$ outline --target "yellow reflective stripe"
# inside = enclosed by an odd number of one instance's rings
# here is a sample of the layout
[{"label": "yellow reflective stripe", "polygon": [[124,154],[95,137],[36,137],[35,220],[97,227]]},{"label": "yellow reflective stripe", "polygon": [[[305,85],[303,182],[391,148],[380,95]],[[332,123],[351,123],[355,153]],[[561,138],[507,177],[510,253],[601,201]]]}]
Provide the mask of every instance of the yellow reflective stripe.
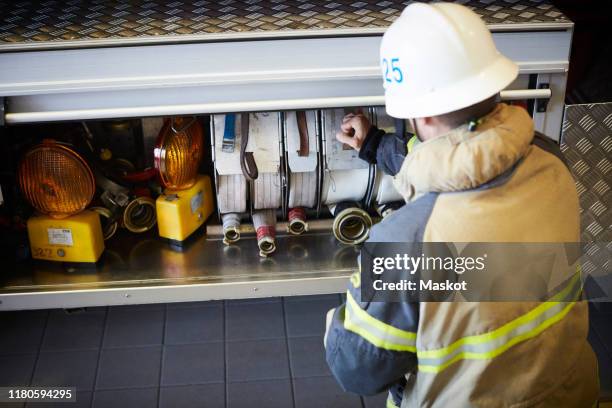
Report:
[{"label": "yellow reflective stripe", "polygon": [[414,147],[414,146],[416,142],[417,138],[416,136],[412,136],[407,143],[407,152],[410,153]]},{"label": "yellow reflective stripe", "polygon": [[416,333],[401,330],[386,324],[374,318],[362,309],[354,299],[349,291],[347,294],[347,306],[345,310],[344,328],[357,334],[367,341],[379,348],[394,351],[401,351],[416,352]]},{"label": "yellow reflective stripe", "polygon": [[487,352],[464,352],[460,353],[452,359],[439,366],[431,365],[419,365],[418,367],[419,371],[425,372],[438,373],[454,363],[462,359],[492,359],[518,343],[534,337],[536,336],[549,327],[561,320],[566,316],[576,303],[577,302],[570,302],[562,311],[545,321],[543,323],[532,330],[523,334],[513,338],[502,346],[494,350]]},{"label": "yellow reflective stripe", "polygon": [[386,402],[386,408],[399,408],[395,403],[393,399],[391,394],[389,392]]},{"label": "yellow reflective stripe", "polygon": [[563,319],[576,303],[580,297],[582,286],[579,274],[575,274],[565,288],[554,298],[561,298],[562,301],[553,302],[551,301],[543,303],[526,314],[491,332],[480,335],[466,337],[457,341],[448,347],[436,350],[422,350],[417,351],[419,362],[419,370],[425,372],[439,372],[456,362],[463,359],[491,359],[504,352],[516,344],[536,336],[547,328]]},{"label": "yellow reflective stripe", "polygon": [[[442,357],[451,353],[457,349],[465,345],[469,345],[482,344],[494,340],[507,334],[513,330],[535,319],[546,311],[562,302],[547,301],[538,306],[522,316],[492,331],[478,335],[468,336],[460,339],[449,346],[443,348],[432,350],[419,350],[417,355],[421,358],[435,358]],[[568,292],[572,289],[576,281],[576,273],[574,277],[567,286],[559,295],[567,296]]]},{"label": "yellow reflective stripe", "polygon": [[347,291],[347,302],[351,304],[354,309],[356,314],[363,320],[382,331],[389,333],[394,336],[402,338],[409,340],[416,340],[416,333],[399,329],[383,322],[369,315],[365,310],[361,309],[359,305],[353,297],[349,291]]},{"label": "yellow reflective stripe", "polygon": [[421,357],[434,358],[443,356],[451,353],[463,345],[473,344],[482,344],[503,336],[514,329],[526,323],[552,307],[557,303],[547,302],[535,308],[526,314],[493,331],[479,335],[465,337],[458,340],[450,346],[434,350],[423,350],[418,352],[418,356]]},{"label": "yellow reflective stripe", "polygon": [[573,275],[570,281],[563,290],[558,293],[548,300],[554,302],[559,302],[567,298],[570,292],[574,287],[578,280],[579,282],[581,277],[581,273],[580,264],[577,267],[577,272],[573,274]]},{"label": "yellow reflective stripe", "polygon": [[416,346],[406,345],[397,344],[380,338],[376,336],[362,327],[358,325],[353,323],[347,318],[344,324],[345,329],[357,334],[370,343],[379,348],[387,350],[396,351],[416,352]]},{"label": "yellow reflective stripe", "polygon": [[350,275],[350,281],[353,285],[354,288],[359,288],[361,283],[360,280],[360,273],[361,272],[357,271]]}]

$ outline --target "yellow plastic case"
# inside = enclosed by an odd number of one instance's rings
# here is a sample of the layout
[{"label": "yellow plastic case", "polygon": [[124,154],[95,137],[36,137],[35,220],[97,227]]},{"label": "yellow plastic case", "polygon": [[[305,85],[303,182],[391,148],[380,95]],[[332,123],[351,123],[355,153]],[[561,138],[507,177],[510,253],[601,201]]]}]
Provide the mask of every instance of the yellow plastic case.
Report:
[{"label": "yellow plastic case", "polygon": [[104,242],[100,219],[98,213],[86,210],[80,213],[61,219],[56,219],[46,216],[33,216],[27,222],[28,235],[33,259],[38,259],[54,261],[82,263],[96,263],[104,250]]},{"label": "yellow plastic case", "polygon": [[209,176],[204,175],[200,175],[194,185],[188,189],[179,191],[175,190],[166,190],[164,194],[159,196],[156,202],[157,220],[159,235],[164,238],[176,241],[183,241],[203,224],[213,211],[213,197],[211,181]]}]

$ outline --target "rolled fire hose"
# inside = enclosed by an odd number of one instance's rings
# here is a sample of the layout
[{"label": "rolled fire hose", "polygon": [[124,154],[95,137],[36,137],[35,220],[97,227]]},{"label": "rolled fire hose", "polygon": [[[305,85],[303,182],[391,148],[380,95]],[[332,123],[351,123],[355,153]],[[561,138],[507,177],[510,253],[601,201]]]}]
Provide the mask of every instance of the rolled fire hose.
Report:
[{"label": "rolled fire hose", "polygon": [[90,207],[89,209],[99,214],[101,218],[102,224],[103,236],[104,240],[110,239],[116,232],[118,228],[118,223],[116,219],[113,219],[113,215],[112,211],[105,207],[96,206],[94,207]]},{"label": "rolled fire hose", "polygon": [[351,202],[342,202],[335,205],[329,206],[330,211],[334,216],[332,231],[335,237],[341,242],[347,244],[356,245],[365,241],[368,237],[372,224],[372,220],[369,214],[365,211],[358,207],[357,203]]},{"label": "rolled fire hose", "polygon": [[236,242],[240,240],[240,215],[236,213],[227,213],[221,215],[223,228],[223,233],[224,237],[223,242],[226,246]]},{"label": "rolled fire hose", "polygon": [[272,209],[268,209],[266,210],[257,210],[253,212],[253,222],[257,237],[257,242],[260,252],[260,257],[267,257],[276,250],[275,237],[276,211]]},{"label": "rolled fire hose", "polygon": [[156,222],[156,210],[155,201],[149,197],[138,197],[131,201],[125,208],[123,215],[123,226],[131,232],[138,233],[146,232],[155,226]]},{"label": "rolled fire hose", "polygon": [[[288,232],[293,235],[299,235],[308,230],[308,227],[305,208],[312,208],[316,203],[317,174],[313,171],[307,172],[292,172],[290,176],[289,191]],[[306,111],[296,111],[296,117],[299,140],[299,147],[296,152],[299,157],[308,157],[310,153],[309,140]]]},{"label": "rolled fire hose", "polygon": [[305,208],[311,208],[316,206],[316,201],[317,177],[316,172],[298,172],[290,174],[288,224],[288,232],[294,235],[298,235],[308,230],[306,212]]},{"label": "rolled fire hose", "polygon": [[229,245],[236,242],[240,239],[240,213],[246,212],[246,180],[242,174],[234,175],[219,175],[217,179],[217,202],[223,225],[224,244]]}]

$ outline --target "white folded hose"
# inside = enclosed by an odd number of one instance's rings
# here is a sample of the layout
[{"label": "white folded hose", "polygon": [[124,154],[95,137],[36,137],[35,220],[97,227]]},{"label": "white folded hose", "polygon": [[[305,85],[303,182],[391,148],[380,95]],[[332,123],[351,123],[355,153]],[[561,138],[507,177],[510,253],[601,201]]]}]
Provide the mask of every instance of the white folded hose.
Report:
[{"label": "white folded hose", "polygon": [[267,209],[265,210],[257,210],[253,212],[253,222],[257,237],[257,243],[260,250],[260,257],[267,257],[276,250],[275,238],[276,212],[274,209]]}]

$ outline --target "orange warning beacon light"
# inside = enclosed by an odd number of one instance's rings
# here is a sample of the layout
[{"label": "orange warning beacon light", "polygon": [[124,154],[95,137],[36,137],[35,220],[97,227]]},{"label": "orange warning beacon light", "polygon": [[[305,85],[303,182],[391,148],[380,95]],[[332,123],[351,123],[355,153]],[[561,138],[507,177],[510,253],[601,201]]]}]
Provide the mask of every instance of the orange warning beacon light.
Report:
[{"label": "orange warning beacon light", "polygon": [[28,220],[28,232],[33,258],[67,262],[96,262],[104,249],[99,215],[92,211],[84,211],[93,198],[95,191],[95,182],[93,174],[86,161],[73,150],[52,140],[46,140],[27,151],[20,161],[17,174],[19,189],[38,214]]},{"label": "orange warning beacon light", "polygon": [[200,163],[203,153],[203,147],[204,139],[202,125],[194,118],[185,118],[179,117],[166,120],[158,137],[154,153],[154,163],[159,172],[160,181],[163,187],[176,190],[184,190],[195,184]]},{"label": "orange warning beacon light", "polygon": [[186,239],[202,225],[213,211],[212,187],[210,177],[205,175],[197,175],[203,154],[204,146],[203,127],[196,117],[174,117],[166,120],[159,134],[154,152],[154,164],[159,173],[159,181],[165,189],[164,194],[160,195],[156,201],[157,221],[160,236],[173,242],[179,244]]},{"label": "orange warning beacon light", "polygon": [[39,212],[55,218],[63,218],[84,210],[91,201],[95,192],[95,183],[93,174],[86,162],[75,152],[69,148],[50,140],[45,140],[43,143],[29,150],[24,156],[19,164],[18,175],[19,188],[31,205]]}]

